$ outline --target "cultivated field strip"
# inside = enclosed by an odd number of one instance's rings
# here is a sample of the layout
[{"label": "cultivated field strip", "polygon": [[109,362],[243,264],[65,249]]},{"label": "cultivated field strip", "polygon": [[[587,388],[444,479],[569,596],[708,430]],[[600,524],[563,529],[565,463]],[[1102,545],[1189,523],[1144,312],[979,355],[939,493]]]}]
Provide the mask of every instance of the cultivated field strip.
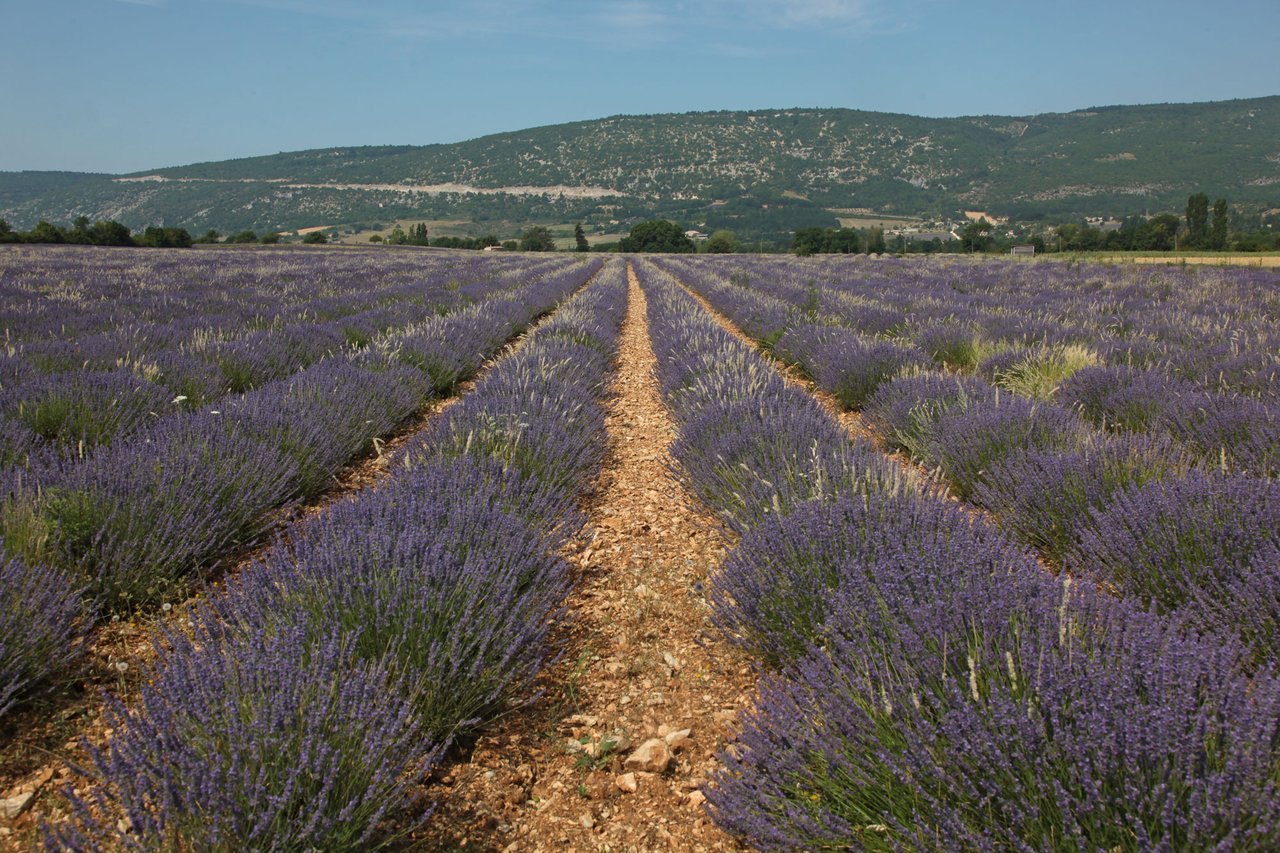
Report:
[{"label": "cultivated field strip", "polygon": [[165,636],[169,646],[134,706],[111,705],[112,740],[92,757],[94,775],[106,782],[90,796],[74,797],[76,820],[58,827],[55,847],[150,845],[166,837],[194,847],[360,849],[394,840],[412,845],[427,812],[421,786],[449,743],[530,700],[532,680],[548,659],[547,630],[561,608],[568,581],[567,565],[556,552],[581,522],[575,496],[593,478],[599,463],[603,425],[600,410],[626,294],[619,264],[544,322],[522,348],[494,366],[476,388],[402,451],[392,479],[312,519],[193,614],[193,631]]},{"label": "cultivated field strip", "polygon": [[[3,511],[4,583],[3,669],[0,673],[0,712],[37,696],[45,686],[77,675],[77,663],[92,643],[93,660],[125,667],[128,643],[111,627],[108,646],[99,649],[100,633],[90,633],[93,617],[108,616],[113,602],[127,612],[146,601],[114,602],[100,594],[102,574],[127,568],[158,604],[179,602],[215,562],[220,565],[275,519],[264,512],[278,500],[312,500],[342,465],[370,450],[370,440],[393,432],[437,393],[448,393],[535,316],[584,282],[600,264],[572,265],[534,280],[514,293],[507,289],[473,307],[413,325],[411,335],[374,357],[370,349],[331,359],[258,391],[218,403],[219,409],[164,419],[180,426],[53,466],[9,467]],[[67,531],[67,517],[48,515],[69,500],[96,524]],[[36,704],[8,723],[25,730],[42,730]],[[84,548],[81,558],[68,564],[66,547],[51,548],[72,533]],[[42,547],[35,559],[18,557],[24,542]],[[103,492],[69,487],[104,483],[117,488]],[[27,744],[13,729],[5,737]],[[182,574],[165,576],[175,566]]]},{"label": "cultivated field strip", "polygon": [[267,509],[283,502],[310,497],[326,486],[337,469],[413,414],[433,395],[445,394],[526,325],[582,284],[597,266],[575,266],[569,275],[548,275],[462,310],[412,325],[405,334],[324,362],[250,393],[203,407],[200,411],[163,418],[145,433],[63,461],[36,454],[2,470],[6,514],[0,527],[8,553],[33,563],[48,563],[89,579],[88,601],[105,615],[152,607],[170,599],[229,547],[255,537]]},{"label": "cultivated field strip", "polygon": [[[1028,371],[997,373],[994,386],[977,376],[915,369],[921,365],[885,353],[903,345],[848,331],[836,341],[826,336],[821,314],[802,315],[801,306],[770,295],[761,300],[711,271],[694,279],[704,295],[731,318],[749,323],[759,341],[771,341],[774,355],[797,366],[850,408],[864,411],[864,423],[887,450],[902,451],[939,474],[955,496],[994,514],[1000,523],[1054,566],[1104,585],[1145,605],[1186,619],[1199,630],[1241,637],[1261,665],[1280,665],[1280,611],[1274,599],[1280,584],[1280,486],[1273,479],[1280,463],[1280,408],[1270,399],[1274,389],[1256,377],[1261,399],[1198,389],[1155,368],[1136,375],[1132,368],[1079,367],[1063,376],[1041,371],[1038,396],[1022,394]],[[1265,336],[1265,324],[1248,317],[1240,325],[1254,324],[1253,337]],[[1244,352],[1239,359],[1264,362],[1266,355]]]},{"label": "cultivated field strip", "polygon": [[[451,364],[439,338],[465,332],[469,316],[505,311],[518,315],[531,282],[547,282],[576,271],[563,263],[553,270],[543,264],[524,271],[466,266],[447,256],[420,265],[416,279],[402,283],[396,269],[343,268],[342,291],[352,291],[351,278],[366,286],[338,297],[314,298],[287,311],[276,305],[273,312],[236,322],[222,314],[224,293],[206,286],[206,306],[186,298],[192,313],[172,323],[141,322],[150,315],[147,304],[131,306],[139,313],[129,324],[112,326],[77,339],[30,340],[32,322],[10,341],[0,369],[0,464],[78,455],[159,426],[172,417],[220,408],[221,404],[253,390],[268,398],[283,380],[299,380],[298,373],[349,363],[365,366],[389,358],[423,369],[439,394],[446,392],[464,364]],[[60,320],[74,329],[106,297],[99,293],[78,293],[43,323]],[[307,277],[320,293],[334,286],[328,267],[314,262],[311,270],[296,268],[278,274]],[[275,281],[233,282],[245,287],[246,310],[257,309],[254,290],[273,295]],[[87,266],[58,272],[89,280],[97,270]],[[251,270],[264,277],[278,268],[261,262]],[[172,297],[162,291],[153,301]],[[378,276],[370,289],[368,275]]]},{"label": "cultivated field strip", "polygon": [[716,266],[673,260],[691,285],[716,297],[753,337],[800,365],[852,409],[860,406],[884,377],[930,367],[986,380],[997,388],[1037,400],[1053,399],[1078,406],[1085,417],[1111,431],[1164,431],[1195,453],[1244,472],[1267,475],[1277,469],[1280,439],[1280,336],[1273,273],[1263,276],[1230,271],[1196,274],[1094,268],[1064,273],[1063,265],[1001,266],[953,263],[935,270],[926,265],[822,263],[809,270],[746,260]]},{"label": "cultivated field strip", "polygon": [[1199,636],[1184,623],[1080,583],[1047,575],[1021,544],[981,517],[895,482],[878,481],[873,461],[862,461],[859,476],[833,476],[825,430],[811,426],[809,407],[741,361],[752,354],[694,310],[690,298],[671,285],[667,319],[654,315],[654,338],[683,340],[704,354],[673,358],[664,385],[693,401],[675,456],[732,525],[746,523],[742,541],[711,585],[717,620],[731,637],[769,665],[758,703],[710,793],[712,815],[727,829],[763,849],[1015,848],[1193,849],[1224,843],[1239,849],[1270,849],[1278,840],[1275,736],[1280,688],[1270,668],[1256,670],[1247,650],[1230,638]]},{"label": "cultivated field strip", "polygon": [[[440,285],[435,319],[387,325],[347,352],[294,360],[293,375],[204,402],[218,414],[171,414],[85,452],[22,453],[0,476],[0,702],[26,703],[0,722],[31,721],[51,669],[76,672],[91,614],[106,614],[99,549],[176,502],[189,491],[210,490],[216,515],[236,507],[208,476],[233,468],[232,484],[277,484],[283,501],[309,500],[403,408],[452,389],[520,326],[590,277],[591,281],[415,435],[379,451],[377,488],[269,517],[299,519],[211,593],[156,618],[155,650],[93,726],[75,774],[0,791],[0,810],[34,808],[0,829],[0,843],[31,845],[38,814],[50,849],[453,849],[1076,850],[1275,849],[1280,846],[1280,607],[1276,299],[1262,273],[1117,272],[1066,265],[677,257],[603,265],[493,258],[508,286],[463,307]],[[0,356],[0,386],[74,378],[73,362],[30,355],[58,351],[51,319],[68,304],[102,303],[100,320],[74,314],[67,327],[111,353],[129,341],[128,305],[160,329],[137,337],[191,348],[155,269],[140,299],[122,285],[140,277],[121,263],[103,283],[19,281],[41,326]],[[269,332],[358,305],[354,292],[325,280],[313,300],[301,281],[283,286],[275,309],[265,280],[255,308],[222,301],[229,337],[273,345]],[[154,480],[91,492],[72,476],[133,449]],[[154,602],[166,602],[265,528],[261,510],[250,531],[189,562]],[[115,550],[142,565],[169,546],[140,535]],[[148,344],[115,366],[136,373],[165,348]],[[209,278],[174,295],[188,309]],[[65,559],[23,560],[13,545]],[[133,513],[102,510],[118,497]]]}]

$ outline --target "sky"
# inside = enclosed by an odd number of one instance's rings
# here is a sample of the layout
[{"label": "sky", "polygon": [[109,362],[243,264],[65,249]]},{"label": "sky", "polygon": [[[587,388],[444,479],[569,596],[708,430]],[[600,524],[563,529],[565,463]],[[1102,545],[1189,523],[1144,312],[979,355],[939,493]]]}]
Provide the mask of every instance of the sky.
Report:
[{"label": "sky", "polygon": [[697,0],[469,0],[0,0],[0,169],[130,172],[197,162],[334,146],[453,142],[502,131],[615,115],[795,107],[845,107],[934,117],[985,114],[1018,116],[1119,104],[1219,100],[1280,94],[1280,0],[1096,0],[995,2],[980,0]]}]

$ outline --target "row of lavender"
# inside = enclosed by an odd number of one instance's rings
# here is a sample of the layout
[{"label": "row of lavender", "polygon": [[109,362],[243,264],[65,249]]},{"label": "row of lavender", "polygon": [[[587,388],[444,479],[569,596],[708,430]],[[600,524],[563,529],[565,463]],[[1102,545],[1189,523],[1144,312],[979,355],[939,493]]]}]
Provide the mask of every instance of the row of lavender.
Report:
[{"label": "row of lavender", "polygon": [[1255,672],[1246,651],[1231,639],[1200,637],[1180,620],[1163,617],[1042,571],[1029,552],[993,524],[904,480],[899,469],[865,444],[851,442],[805,393],[787,385],[758,356],[724,332],[661,272],[645,271],[660,382],[679,427],[673,454],[696,491],[744,536],[710,586],[716,623],[767,666],[760,695],[709,794],[712,816],[747,843],[769,850],[905,849],[1270,849],[1280,842],[1279,730],[1280,683],[1269,671]]},{"label": "row of lavender", "polygon": [[[1088,401],[1123,388],[1105,384],[1117,368],[1081,371],[1065,382],[1052,402],[1011,394],[980,379],[926,371],[903,354],[903,347],[840,328],[803,323],[787,326],[784,300],[759,294],[710,273],[689,279],[720,311],[748,325],[754,335],[772,339],[774,354],[797,365],[851,408],[865,410],[867,423],[887,448],[905,452],[943,475],[954,494],[996,513],[1002,524],[1056,566],[1100,581],[1162,612],[1181,611],[1199,627],[1219,633],[1238,632],[1262,664],[1280,664],[1280,483],[1267,479],[1280,465],[1280,421],[1231,415],[1269,407],[1257,400],[1198,391],[1183,399],[1198,399],[1175,434],[1101,431]],[[1168,404],[1168,399],[1152,392],[1151,405]]]},{"label": "row of lavender", "polygon": [[130,249],[111,250],[47,247],[9,247],[0,254],[0,324],[8,356],[19,355],[29,371],[50,372],[81,369],[85,363],[102,366],[209,337],[220,338],[298,323],[317,324],[353,317],[351,332],[358,335],[363,312],[379,309],[397,310],[407,301],[430,310],[431,304],[454,305],[460,297],[448,295],[476,281],[564,264],[559,260],[409,252],[387,253],[325,251],[219,249],[215,251],[152,254]]},{"label": "row of lavender", "polygon": [[[1190,292],[1167,295],[1168,282],[1128,282],[1135,272],[1079,270],[1062,265],[979,264],[903,267],[901,262],[785,267],[773,262],[748,260],[735,263],[675,262],[682,275],[701,288],[745,287],[736,300],[745,330],[770,347],[790,330],[790,347],[803,352],[808,368],[849,406],[858,407],[886,375],[931,366],[981,377],[1022,395],[1074,402],[1095,424],[1117,432],[1149,431],[1169,434],[1194,452],[1242,471],[1270,477],[1280,470],[1280,321],[1273,307],[1275,281],[1255,272],[1212,273],[1212,283],[1193,276],[1181,282]],[[1208,292],[1220,299],[1211,313],[1204,304]]]},{"label": "row of lavender", "polygon": [[[112,286],[102,286],[97,265],[76,253],[69,260],[58,254],[23,268],[29,297],[7,311],[9,323],[25,307],[22,323],[5,331],[10,347],[0,358],[0,465],[23,460],[31,453],[66,455],[136,433],[168,414],[184,412],[289,376],[332,354],[407,335],[415,322],[454,311],[548,273],[554,266],[465,265],[448,256],[424,256],[415,267],[394,256],[390,262],[372,263],[367,255],[314,254],[307,265],[268,254],[238,252],[211,271],[198,255],[182,272],[155,262],[104,277]],[[162,323],[154,318],[151,303],[182,309],[179,315]],[[157,267],[174,278],[166,290],[155,281]],[[110,269],[117,256],[97,254],[97,263]],[[70,282],[80,284],[73,293],[64,293]],[[126,285],[133,285],[139,293],[124,295]],[[239,312],[228,316],[228,300]],[[306,272],[314,290],[305,291]],[[227,267],[233,275],[214,276]]]},{"label": "row of lavender", "polygon": [[304,525],[195,616],[194,638],[168,634],[162,659],[135,709],[112,707],[113,739],[93,760],[102,784],[92,802],[78,799],[76,824],[48,830],[48,845],[58,849],[283,849],[368,850],[416,831],[429,812],[421,785],[449,743],[529,699],[532,679],[549,658],[547,634],[568,589],[568,566],[557,552],[582,524],[575,500],[597,474],[604,448],[604,397],[626,301],[623,266],[614,263],[580,293],[401,455],[392,480]]},{"label": "row of lavender", "polygon": [[[1017,355],[1036,355],[1043,346],[1082,346],[1101,364],[1151,367],[1209,389],[1236,392],[1273,401],[1279,399],[1280,297],[1276,297],[1276,271],[1255,269],[1090,266],[1057,263],[1011,264],[998,261],[940,260],[925,262],[894,260],[860,264],[834,258],[792,264],[751,258],[734,266],[746,277],[787,287],[809,299],[820,313],[845,317],[858,331],[915,340],[927,331],[955,345],[949,355],[957,366],[971,366],[989,359],[992,370],[1013,362]],[[932,358],[934,347],[921,347]]]},{"label": "row of lavender", "polygon": [[527,324],[581,286],[601,265],[597,262],[568,266],[456,312],[412,325],[407,335],[327,359],[290,377],[222,402],[221,408],[167,417],[146,433],[102,447],[80,457],[0,470],[0,549],[5,583],[0,588],[0,611],[6,615],[0,638],[0,714],[74,659],[92,621],[99,616],[155,606],[183,595],[200,581],[208,567],[234,547],[254,540],[263,530],[269,508],[318,493],[340,467],[418,411],[433,394],[446,393]]}]

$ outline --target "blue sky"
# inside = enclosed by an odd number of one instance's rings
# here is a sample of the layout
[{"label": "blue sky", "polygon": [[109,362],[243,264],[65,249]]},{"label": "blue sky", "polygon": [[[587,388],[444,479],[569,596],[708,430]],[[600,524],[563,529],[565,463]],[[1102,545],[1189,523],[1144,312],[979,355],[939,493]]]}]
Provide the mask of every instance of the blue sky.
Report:
[{"label": "blue sky", "polygon": [[546,0],[0,0],[0,170],[55,169],[125,172],[202,161],[340,145],[450,142],[506,130],[621,114],[801,106],[846,107],[933,116],[1036,113],[1115,104],[1212,100],[1280,94],[1280,0],[1077,0],[1065,3],[844,0],[704,0],[698,2]]}]

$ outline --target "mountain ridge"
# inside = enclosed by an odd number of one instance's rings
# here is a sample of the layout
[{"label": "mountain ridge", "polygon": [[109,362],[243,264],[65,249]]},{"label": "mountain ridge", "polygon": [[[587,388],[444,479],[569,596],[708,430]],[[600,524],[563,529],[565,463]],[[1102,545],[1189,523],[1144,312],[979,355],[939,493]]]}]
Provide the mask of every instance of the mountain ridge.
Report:
[{"label": "mountain ridge", "polygon": [[[752,233],[778,233],[807,225],[834,225],[833,209],[862,208],[883,214],[940,217],[971,208],[1025,220],[1179,210],[1188,194],[1201,191],[1228,198],[1238,210],[1252,213],[1280,206],[1280,96],[1223,101],[1107,106],[1028,116],[985,115],[938,118],[840,108],[795,108],[616,116],[502,132],[456,143],[327,147],[109,175],[66,173],[0,173],[0,215],[17,227],[29,227],[36,219],[115,218],[133,227],[156,224],[203,228],[281,230],[307,226],[405,218],[460,220],[477,230],[542,222],[584,221],[604,228],[653,215]],[[41,187],[40,175],[60,176]]]}]

